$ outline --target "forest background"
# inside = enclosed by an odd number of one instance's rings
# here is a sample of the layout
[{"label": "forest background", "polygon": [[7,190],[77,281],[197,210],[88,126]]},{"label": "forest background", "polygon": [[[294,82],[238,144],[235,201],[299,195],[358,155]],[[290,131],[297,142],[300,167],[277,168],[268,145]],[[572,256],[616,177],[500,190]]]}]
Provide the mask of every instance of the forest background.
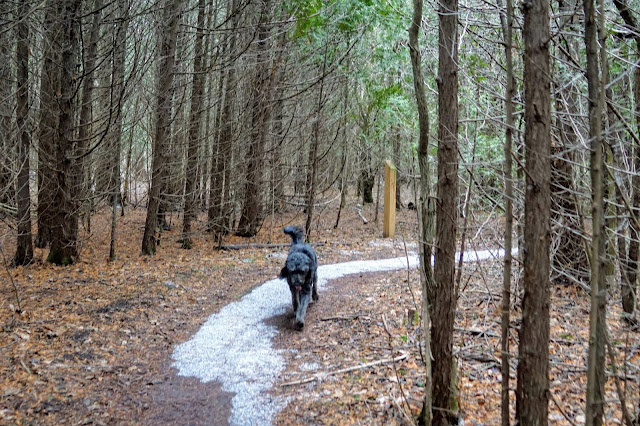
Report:
[{"label": "forest background", "polygon": [[[398,169],[397,207],[414,207],[401,230],[416,243],[422,259],[420,319],[433,325],[416,329],[416,345],[430,347],[434,358],[422,357],[425,378],[417,388],[422,407],[432,407],[436,424],[461,414],[455,402],[454,333],[462,270],[455,255],[487,232],[491,237],[487,246],[505,246],[504,272],[493,277],[505,286],[488,292],[502,298],[500,340],[494,348],[500,361],[502,420],[549,419],[549,335],[575,336],[570,332],[550,330],[550,294],[571,288],[578,304],[588,300],[589,328],[578,347],[583,349],[585,408],[564,408],[555,400],[563,419],[598,424],[605,414],[630,424],[638,401],[635,371],[636,286],[640,248],[640,130],[640,41],[635,4],[622,1],[547,2],[529,0],[514,8],[512,1],[375,2],[371,1],[170,0],[154,1],[102,0],[0,1],[0,245],[4,266],[2,314],[6,358],[2,415],[12,419],[32,417],[44,394],[13,374],[17,368],[34,380],[34,366],[24,354],[37,328],[44,342],[70,333],[37,325],[38,291],[55,288],[59,276],[92,287],[103,281],[84,270],[106,271],[151,261],[164,250],[188,261],[194,248],[205,259],[207,251],[247,239],[261,243],[281,242],[280,225],[303,221],[309,240],[362,244],[376,232],[355,233],[367,219],[377,222],[382,164],[390,158]],[[431,423],[430,415],[416,403],[393,406],[406,422],[420,412],[420,421]],[[517,369],[516,405],[509,396],[509,378]],[[28,388],[36,402],[23,405],[16,402]],[[511,247],[522,248],[512,269]],[[104,299],[94,294],[85,298],[87,305]]]}]

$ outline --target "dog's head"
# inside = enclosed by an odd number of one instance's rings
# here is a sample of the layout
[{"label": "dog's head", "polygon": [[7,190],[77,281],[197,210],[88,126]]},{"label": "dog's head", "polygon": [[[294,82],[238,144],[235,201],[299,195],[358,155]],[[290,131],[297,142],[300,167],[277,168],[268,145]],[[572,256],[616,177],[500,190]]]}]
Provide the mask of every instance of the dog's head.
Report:
[{"label": "dog's head", "polygon": [[308,281],[310,277],[312,262],[306,254],[299,252],[294,252],[289,254],[286,262],[280,273],[280,278],[287,279],[290,288],[300,291],[304,283]]}]

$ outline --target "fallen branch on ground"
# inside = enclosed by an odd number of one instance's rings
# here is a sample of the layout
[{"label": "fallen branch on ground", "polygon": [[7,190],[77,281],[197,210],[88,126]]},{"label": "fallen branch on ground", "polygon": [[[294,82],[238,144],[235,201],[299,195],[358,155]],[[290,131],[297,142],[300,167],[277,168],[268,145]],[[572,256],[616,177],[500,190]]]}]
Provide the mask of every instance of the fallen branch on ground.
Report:
[{"label": "fallen branch on ground", "polygon": [[401,353],[400,355],[394,358],[390,358],[374,361],[356,366],[349,367],[329,372],[322,372],[314,374],[313,376],[305,379],[289,382],[281,384],[282,387],[308,383],[315,381],[320,380],[333,375],[336,375],[367,368],[370,367],[390,363],[394,363],[406,359],[409,355],[406,353]]},{"label": "fallen branch on ground", "polygon": [[[271,248],[287,248],[291,246],[291,243],[248,243],[250,244],[232,245],[234,244],[228,245],[224,245],[218,248],[224,250],[236,250],[258,248],[258,249]],[[326,244],[322,242],[312,243],[309,245],[316,246],[323,246]]]}]

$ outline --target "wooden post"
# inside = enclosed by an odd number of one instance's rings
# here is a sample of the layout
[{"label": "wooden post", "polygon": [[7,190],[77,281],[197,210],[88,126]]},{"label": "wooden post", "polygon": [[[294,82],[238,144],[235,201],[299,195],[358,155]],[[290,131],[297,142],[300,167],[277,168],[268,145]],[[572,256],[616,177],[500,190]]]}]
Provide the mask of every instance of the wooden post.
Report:
[{"label": "wooden post", "polygon": [[384,203],[384,213],[383,236],[385,238],[395,237],[396,204],[396,168],[390,160],[386,160],[385,163],[385,180]]}]

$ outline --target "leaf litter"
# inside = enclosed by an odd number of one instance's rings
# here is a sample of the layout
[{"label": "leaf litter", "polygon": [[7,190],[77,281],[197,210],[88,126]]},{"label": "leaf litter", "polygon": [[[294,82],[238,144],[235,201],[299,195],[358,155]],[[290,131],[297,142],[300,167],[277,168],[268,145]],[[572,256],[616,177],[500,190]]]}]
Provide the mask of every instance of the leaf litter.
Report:
[{"label": "leaf litter", "polygon": [[[253,288],[275,276],[281,267],[283,249],[255,249],[215,251],[207,233],[198,234],[192,251],[180,250],[178,230],[165,232],[156,257],[139,256],[140,230],[144,223],[144,212],[133,210],[119,222],[118,261],[107,263],[109,214],[94,216],[92,235],[84,235],[80,262],[66,269],[43,263],[47,251],[36,249],[37,264],[10,270],[19,290],[24,312],[16,313],[10,280],[0,278],[0,290],[4,296],[0,304],[0,424],[157,424],[172,423],[208,424],[216,410],[231,410],[231,397],[216,383],[178,377],[179,370],[171,367],[173,351],[192,337],[209,317],[247,296]],[[306,329],[300,334],[289,325],[289,296],[271,296],[281,309],[262,323],[278,330],[271,349],[282,358],[279,373],[272,377],[271,390],[263,389],[260,398],[283,402],[282,411],[273,413],[273,424],[409,424],[421,408],[424,379],[420,324],[409,320],[409,312],[419,311],[420,288],[417,270],[350,275],[330,280],[318,303],[309,309]],[[465,264],[456,322],[456,344],[461,408],[467,424],[499,424],[500,373],[499,356],[501,261],[489,260]],[[588,296],[576,287],[555,287],[552,294],[551,393],[550,424],[578,424],[584,419],[583,406],[588,325]],[[364,225],[354,211],[350,213],[335,232],[329,215],[319,221],[311,239],[327,244],[316,248],[322,264],[405,256],[403,240],[381,240],[381,223]],[[608,323],[617,357],[620,380],[632,413],[638,393],[638,337],[620,321],[619,289],[611,290]],[[281,230],[284,225],[303,222],[302,215],[289,214],[267,222],[253,242],[288,242]],[[499,222],[491,219],[472,231],[480,248],[499,246]],[[407,247],[415,251],[415,212],[399,211],[398,234],[407,236]],[[619,424],[621,416],[612,377],[607,382],[606,424]],[[512,310],[511,355],[517,356],[518,307]],[[2,231],[3,248],[12,247],[11,233]],[[248,240],[230,237],[224,243],[245,245]],[[310,378],[314,380],[298,385],[282,385]],[[512,358],[512,384],[515,388],[515,363]],[[511,391],[512,415],[516,412]],[[403,356],[399,361],[378,363]]]}]

